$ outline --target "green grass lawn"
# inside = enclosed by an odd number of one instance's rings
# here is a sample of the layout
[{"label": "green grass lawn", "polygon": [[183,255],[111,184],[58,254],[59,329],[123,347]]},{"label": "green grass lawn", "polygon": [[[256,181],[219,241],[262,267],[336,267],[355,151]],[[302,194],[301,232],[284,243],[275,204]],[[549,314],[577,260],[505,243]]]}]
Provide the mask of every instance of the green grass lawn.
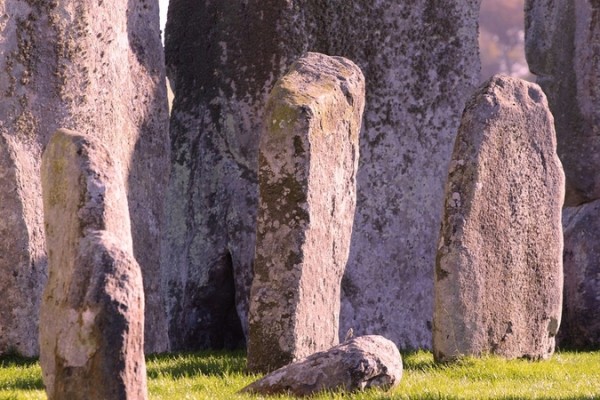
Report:
[{"label": "green grass lawn", "polygon": [[[523,360],[508,361],[492,357],[481,360],[469,359],[445,366],[434,364],[432,355],[428,351],[403,355],[404,375],[400,386],[391,392],[371,391],[352,395],[336,394],[325,394],[315,398],[320,399],[360,399],[364,400],[415,399],[429,400],[434,399],[492,399],[511,400],[522,399],[569,400],[600,399],[600,352],[568,352],[558,353],[549,361],[534,362]],[[244,372],[245,358],[243,353],[206,352],[202,353],[150,356],[147,361],[149,391],[151,400],[208,399],[262,399],[258,396],[236,395],[237,391],[257,378]],[[45,399],[39,364],[34,360],[11,357],[0,358],[0,400]],[[290,397],[274,397],[278,399],[286,399]]]}]

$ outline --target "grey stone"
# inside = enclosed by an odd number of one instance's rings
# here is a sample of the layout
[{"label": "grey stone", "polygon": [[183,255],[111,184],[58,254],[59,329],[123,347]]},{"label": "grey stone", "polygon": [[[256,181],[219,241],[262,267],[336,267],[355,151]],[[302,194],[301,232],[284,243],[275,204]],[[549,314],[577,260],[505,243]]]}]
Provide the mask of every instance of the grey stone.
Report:
[{"label": "grey stone", "polygon": [[558,338],[559,345],[563,348],[600,348],[600,241],[597,236],[600,229],[600,199],[577,207],[568,207],[563,209],[564,251],[564,287],[563,316]]},{"label": "grey stone", "polygon": [[600,5],[597,1],[583,0],[579,1],[563,0],[548,1],[528,0],[526,4],[526,55],[531,71],[537,75],[537,82],[546,93],[555,121],[559,157],[563,163],[566,177],[566,192],[565,205],[574,206],[593,200],[600,199],[600,109],[600,21]]},{"label": "grey stone", "polygon": [[[221,346],[231,328],[234,297],[241,325],[246,332],[249,288],[252,278],[257,207],[258,134],[262,131],[266,94],[292,63],[309,50],[349,58],[363,70],[368,90],[360,148],[361,157],[357,179],[357,208],[348,266],[342,285],[341,334],[353,327],[357,334],[381,333],[402,347],[430,347],[433,280],[431,269],[435,259],[435,241],[439,228],[444,179],[463,105],[479,80],[477,29],[479,0],[459,2],[399,1],[288,1],[284,0],[219,2],[183,0],[171,3],[166,30],[166,51],[169,77],[174,85],[175,99],[171,123],[173,144],[167,239],[163,262],[170,270],[168,277],[170,328],[174,346],[192,348]],[[226,293],[231,300],[216,299],[205,293]],[[228,274],[235,276],[235,287],[224,280]]]},{"label": "grey stone", "polygon": [[40,310],[40,361],[48,399],[146,399],[146,373],[144,357],[144,293],[140,268],[134,258],[125,185],[119,167],[113,160],[108,149],[94,139],[65,130],[59,130],[52,137],[43,155],[41,168],[45,226],[49,263],[49,275]]},{"label": "grey stone", "polygon": [[348,59],[309,53],[292,65],[289,72],[277,82],[270,95],[266,108],[266,127],[261,137],[259,152],[259,198],[256,253],[249,314],[248,367],[251,371],[270,371],[315,352],[327,349],[338,343],[338,334],[341,280],[347,262],[355,208],[359,137],[365,94],[364,78],[359,68]]},{"label": "grey stone", "polygon": [[553,119],[542,91],[538,85],[506,76],[496,75],[483,84],[466,106],[450,165],[435,273],[435,302],[433,328],[433,349],[436,360],[447,361],[465,355],[497,354],[506,357],[548,358],[554,351],[556,334],[561,320],[562,292],[563,287],[561,210],[564,197],[564,175],[557,155]]},{"label": "grey stone", "polygon": [[108,0],[89,2],[73,1],[35,1],[5,0],[0,2],[0,152],[2,156],[0,174],[8,183],[0,189],[2,221],[0,225],[0,287],[7,288],[7,301],[0,305],[0,353],[10,349],[29,356],[38,355],[37,334],[37,318],[43,286],[47,278],[47,260],[43,227],[41,187],[39,175],[42,150],[47,144],[52,133],[61,126],[99,138],[109,148],[126,181],[131,216],[134,252],[142,268],[147,295],[147,350],[164,351],[168,349],[165,309],[160,283],[159,244],[165,187],[168,175],[168,119],[164,62],[159,27],[158,0],[140,2]]},{"label": "grey stone", "polygon": [[324,391],[348,391],[353,392],[369,388],[379,388],[385,390],[395,387],[400,383],[403,370],[401,356],[395,344],[381,336],[370,335],[358,337],[327,350],[313,354],[306,358],[281,368],[242,389],[242,392],[269,395],[288,393],[297,396],[306,396]]}]

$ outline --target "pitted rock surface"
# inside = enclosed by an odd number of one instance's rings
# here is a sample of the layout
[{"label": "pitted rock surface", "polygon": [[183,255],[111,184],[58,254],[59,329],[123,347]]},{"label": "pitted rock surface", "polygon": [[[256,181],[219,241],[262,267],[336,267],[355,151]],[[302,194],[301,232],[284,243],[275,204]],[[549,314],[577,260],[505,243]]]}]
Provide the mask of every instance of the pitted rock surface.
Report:
[{"label": "pitted rock surface", "polygon": [[466,106],[450,165],[435,273],[435,295],[433,349],[436,360],[447,361],[466,355],[497,354],[508,358],[525,357],[536,359],[549,357],[554,351],[555,339],[561,318],[563,281],[561,212],[564,196],[564,175],[557,155],[553,119],[542,91],[538,85],[497,74],[483,84]]},{"label": "pitted rock surface", "polygon": [[[168,227],[164,265],[169,266],[168,284],[171,337],[175,348],[215,347],[242,340],[226,336],[235,328],[229,322],[238,318],[246,331],[249,290],[252,278],[258,196],[258,138],[263,126],[267,93],[293,62],[308,51],[346,57],[362,68],[368,89],[360,147],[361,158],[357,178],[357,205],[348,266],[342,283],[341,334],[353,327],[357,334],[374,333],[385,335],[403,348],[430,347],[433,280],[431,269],[435,259],[435,244],[439,228],[444,179],[463,105],[479,80],[477,29],[479,0],[447,3],[424,1],[292,1],[282,0],[225,2],[181,0],[171,1],[166,30],[166,51],[169,76],[174,85],[175,99],[171,122],[173,142]],[[212,299],[211,290],[235,299],[237,315],[232,310],[234,300]],[[235,287],[226,281],[231,274],[235,279]]]},{"label": "pitted rock surface", "polygon": [[7,183],[0,188],[0,254],[0,288],[7,288],[4,301],[0,304],[0,353],[9,349],[28,356],[38,355],[38,315],[43,286],[47,278],[47,261],[43,228],[40,164],[42,151],[57,128],[66,127],[100,139],[109,148],[126,182],[131,215],[134,252],[142,268],[147,296],[147,350],[164,351],[168,349],[166,322],[160,281],[159,244],[164,189],[168,173],[167,107],[164,62],[159,27],[158,0],[140,2],[107,0],[87,2],[68,0],[57,2],[5,0],[0,3],[0,175]]},{"label": "pitted rock surface", "polygon": [[257,223],[257,240],[249,317],[248,368],[252,371],[270,371],[315,352],[327,349],[338,343],[338,334],[341,280],[347,262],[355,208],[359,135],[364,105],[364,78],[359,68],[348,59],[309,53],[292,65],[290,71],[277,82],[270,95],[266,109],[266,127],[261,137],[259,152],[259,203]]},{"label": "pitted rock surface", "polygon": [[563,348],[572,348],[581,349],[600,348],[600,241],[598,237],[600,226],[600,199],[577,207],[568,207],[563,209],[564,251],[564,273],[565,277],[564,286],[563,317],[558,337],[559,345]]},{"label": "pitted rock surface", "polygon": [[307,396],[325,391],[343,391],[354,392],[368,388],[390,389],[398,385],[402,377],[403,369],[401,356],[395,344],[381,336],[369,335],[355,338],[327,350],[313,354],[308,357],[281,368],[242,389],[242,392],[267,395],[284,394],[291,394],[295,396]]},{"label": "pitted rock surface", "polygon": [[546,1],[527,0],[526,5],[526,56],[531,71],[538,76],[536,80],[548,97],[550,108],[554,115],[558,147],[558,154],[563,164],[566,177],[566,191],[565,206],[574,206],[600,198],[600,106],[600,25],[600,4],[596,1],[572,1],[568,0]]},{"label": "pitted rock surface", "polygon": [[49,275],[40,310],[40,360],[46,392],[50,400],[89,399],[146,399],[146,373],[144,357],[144,292],[140,267],[134,258],[125,185],[119,167],[112,159],[109,150],[98,141],[66,130],[59,130],[52,137],[44,153],[41,167],[45,226],[49,263]]}]

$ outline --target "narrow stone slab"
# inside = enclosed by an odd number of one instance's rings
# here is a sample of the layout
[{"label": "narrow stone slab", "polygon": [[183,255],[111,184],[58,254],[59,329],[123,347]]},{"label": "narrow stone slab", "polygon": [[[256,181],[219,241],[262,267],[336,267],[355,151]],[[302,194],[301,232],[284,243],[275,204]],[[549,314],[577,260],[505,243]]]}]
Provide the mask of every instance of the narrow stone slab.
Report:
[{"label": "narrow stone slab", "polygon": [[267,127],[261,138],[259,154],[259,206],[257,228],[257,240],[249,319],[248,366],[251,371],[269,371],[320,350],[327,349],[338,342],[338,333],[341,280],[347,261],[356,200],[356,174],[358,163],[358,139],[364,103],[364,78],[359,68],[347,59],[311,53],[294,63],[288,73],[273,88],[267,106]]},{"label": "narrow stone slab", "polygon": [[600,232],[600,199],[577,207],[568,207],[563,209],[564,251],[564,273],[565,277],[564,288],[563,317],[558,337],[559,345],[563,348],[572,348],[581,349],[600,348],[600,242],[598,232]]},{"label": "narrow stone slab", "polygon": [[599,7],[596,1],[577,1],[567,0],[545,1],[526,0],[525,47],[527,61],[532,72],[537,75],[536,81],[543,88],[555,118],[558,154],[564,167],[566,178],[565,206],[574,206],[600,198],[600,124],[600,43],[600,26]]},{"label": "narrow stone slab", "polygon": [[347,391],[352,392],[370,388],[390,389],[398,385],[402,377],[403,369],[401,356],[395,344],[381,336],[369,335],[355,338],[334,347],[326,351],[315,353],[304,359],[281,368],[244,388],[241,392],[245,392],[265,395],[286,394],[291,394],[295,396],[307,396],[325,391]]},{"label": "narrow stone slab", "polygon": [[564,175],[557,155],[553,119],[542,91],[537,85],[497,74],[484,84],[467,104],[455,144],[446,187],[446,197],[435,271],[435,297],[433,343],[434,357],[439,361],[448,361],[464,355],[496,354],[507,357],[548,358],[553,352],[561,315],[563,281],[561,211],[564,195]]},{"label": "narrow stone slab", "polygon": [[146,399],[146,374],[144,356],[144,294],[140,267],[134,259],[126,192],[122,176],[108,149],[95,139],[60,129],[53,136],[44,153],[41,166],[45,226],[49,264],[49,275],[40,310],[40,363],[49,400],[80,399]]}]

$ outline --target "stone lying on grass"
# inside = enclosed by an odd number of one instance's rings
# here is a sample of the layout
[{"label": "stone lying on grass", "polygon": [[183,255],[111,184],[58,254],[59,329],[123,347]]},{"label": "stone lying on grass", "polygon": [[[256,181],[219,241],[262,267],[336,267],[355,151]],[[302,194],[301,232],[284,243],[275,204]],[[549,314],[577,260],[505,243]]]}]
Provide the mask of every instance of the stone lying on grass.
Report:
[{"label": "stone lying on grass", "polygon": [[242,389],[242,392],[270,395],[287,393],[297,396],[307,396],[318,392],[337,390],[354,391],[375,387],[386,390],[398,385],[401,379],[403,370],[401,356],[395,344],[382,336],[368,335],[352,339],[325,351],[316,353],[306,358],[281,368]]}]

